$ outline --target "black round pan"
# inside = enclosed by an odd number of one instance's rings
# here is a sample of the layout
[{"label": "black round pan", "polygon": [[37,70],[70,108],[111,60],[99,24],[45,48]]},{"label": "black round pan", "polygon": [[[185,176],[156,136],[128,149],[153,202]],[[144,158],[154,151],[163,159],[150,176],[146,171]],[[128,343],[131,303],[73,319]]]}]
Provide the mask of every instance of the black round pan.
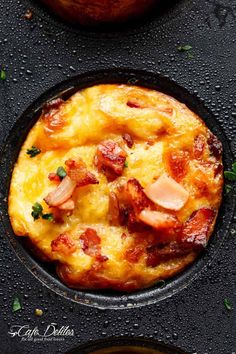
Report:
[{"label": "black round pan", "polygon": [[[22,143],[30,129],[37,119],[43,104],[55,96],[61,95],[67,97],[75,90],[101,82],[127,82],[131,79],[138,80],[138,84],[161,90],[177,98],[202,117],[211,130],[219,137],[223,144],[225,169],[230,169],[236,153],[235,107],[235,65],[236,45],[234,40],[236,8],[236,0],[182,0],[170,2],[161,12],[157,11],[143,21],[111,28],[87,29],[72,26],[59,20],[33,0],[18,2],[11,0],[3,0],[1,4],[1,29],[0,34],[1,52],[0,69],[6,73],[6,79],[0,79],[0,135],[1,157],[0,192],[1,233],[0,262],[0,300],[2,309],[0,323],[1,353],[64,353],[75,350],[84,353],[114,343],[104,341],[108,337],[126,343],[123,337],[153,339],[157,347],[166,344],[170,353],[180,352],[203,354],[231,354],[236,351],[235,330],[236,289],[235,274],[236,261],[235,254],[235,196],[233,191],[225,194],[214,234],[205,253],[187,270],[167,282],[146,290],[127,295],[118,293],[78,291],[69,289],[58,280],[54,268],[39,262],[28,250],[22,239],[16,238],[12,232],[7,213],[7,197],[11,173]],[[35,334],[20,336],[15,326],[27,326],[29,330],[38,329],[41,336]],[[17,297],[21,303],[20,310],[13,312],[12,302]],[[60,329],[64,326],[70,328],[70,335],[62,330],[58,336],[53,328]],[[24,19],[24,15],[29,8],[34,14],[31,20]],[[187,51],[179,51],[177,47],[189,45],[193,48]],[[44,310],[41,317],[35,315],[35,308]],[[43,335],[48,327],[52,332],[46,340]]]},{"label": "black round pan", "polygon": [[18,154],[25,139],[29,131],[38,118],[45,104],[52,99],[59,97],[66,99],[71,96],[74,92],[80,89],[102,83],[125,83],[138,85],[158,90],[167,94],[175,98],[184,103],[204,120],[207,125],[222,142],[224,154],[224,166],[230,169],[232,162],[232,156],[226,138],[217,123],[214,117],[195,96],[169,79],[161,75],[154,74],[139,70],[123,69],[113,69],[99,71],[89,72],[72,78],[62,83],[51,89],[33,103],[22,115],[11,130],[2,154],[1,169],[3,172],[0,178],[0,184],[3,190],[1,201],[2,218],[5,228],[5,232],[8,236],[16,252],[20,259],[33,274],[51,289],[57,292],[67,298],[83,304],[105,309],[112,308],[124,309],[128,307],[137,307],[151,304],[174,295],[178,291],[188,286],[213,259],[224,239],[222,229],[225,235],[231,226],[234,207],[234,199],[225,197],[227,200],[227,210],[225,207],[226,203],[224,201],[217,220],[217,224],[211,241],[206,250],[192,266],[172,279],[166,282],[160,282],[154,287],[133,293],[127,294],[105,291],[80,291],[71,289],[62,284],[56,275],[55,267],[39,261],[30,253],[27,244],[27,240],[23,237],[16,237],[11,228],[7,210],[8,205],[7,200],[11,177],[11,173],[17,160]]}]

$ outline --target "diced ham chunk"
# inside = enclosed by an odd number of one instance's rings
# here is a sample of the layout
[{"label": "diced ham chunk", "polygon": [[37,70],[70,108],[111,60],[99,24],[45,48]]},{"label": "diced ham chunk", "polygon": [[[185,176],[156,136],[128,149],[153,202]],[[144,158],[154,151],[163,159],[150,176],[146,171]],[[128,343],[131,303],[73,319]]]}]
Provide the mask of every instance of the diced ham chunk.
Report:
[{"label": "diced ham chunk", "polygon": [[145,209],[144,208],[139,215],[139,219],[146,224],[152,227],[157,230],[161,230],[166,229],[175,228],[179,226],[179,223],[176,217],[170,214],[162,212]]},{"label": "diced ham chunk", "polygon": [[93,173],[89,172],[86,166],[86,165],[80,157],[76,161],[71,159],[67,160],[65,163],[67,167],[67,175],[75,182],[77,187],[80,187],[91,184],[97,184],[99,183],[97,179],[94,175]]},{"label": "diced ham chunk", "polygon": [[192,213],[190,217],[183,225],[181,237],[181,241],[185,246],[190,247],[206,247],[208,241],[210,230],[216,214],[215,211],[209,208],[202,208]]},{"label": "diced ham chunk", "polygon": [[158,180],[144,189],[144,193],[146,194],[148,198],[158,205],[164,208],[171,210],[180,210],[186,203],[189,197],[189,193],[185,190],[183,186],[178,183],[172,178],[165,173],[160,176]]},{"label": "diced ham chunk", "polygon": [[57,188],[48,194],[46,198],[44,198],[45,202],[50,206],[58,206],[61,204],[62,204],[70,198],[76,187],[76,183],[68,176],[66,176],[57,187]]},{"label": "diced ham chunk", "polygon": [[74,242],[71,238],[67,232],[60,234],[56,239],[51,242],[51,246],[52,252],[56,252],[61,253],[66,256],[71,254],[76,250],[76,246]]},{"label": "diced ham chunk", "polygon": [[103,172],[109,181],[114,179],[122,174],[124,167],[126,159],[127,154],[126,153],[117,143],[112,140],[105,140],[99,144],[96,153],[94,160],[94,162],[97,167],[99,171]]}]

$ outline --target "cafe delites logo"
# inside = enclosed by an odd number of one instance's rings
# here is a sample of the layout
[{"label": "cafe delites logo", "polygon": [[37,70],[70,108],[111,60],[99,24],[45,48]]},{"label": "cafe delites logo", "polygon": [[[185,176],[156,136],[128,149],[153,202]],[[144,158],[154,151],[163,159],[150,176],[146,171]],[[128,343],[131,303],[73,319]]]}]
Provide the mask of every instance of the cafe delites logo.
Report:
[{"label": "cafe delites logo", "polygon": [[29,325],[13,325],[11,326],[9,332],[8,330],[8,335],[13,338],[14,337],[20,338],[21,341],[31,341],[35,342],[46,341],[64,341],[66,338],[75,336],[74,335],[74,329],[70,328],[70,326],[68,325],[59,327],[56,323],[50,323],[44,328],[40,328],[37,326],[34,327]]}]

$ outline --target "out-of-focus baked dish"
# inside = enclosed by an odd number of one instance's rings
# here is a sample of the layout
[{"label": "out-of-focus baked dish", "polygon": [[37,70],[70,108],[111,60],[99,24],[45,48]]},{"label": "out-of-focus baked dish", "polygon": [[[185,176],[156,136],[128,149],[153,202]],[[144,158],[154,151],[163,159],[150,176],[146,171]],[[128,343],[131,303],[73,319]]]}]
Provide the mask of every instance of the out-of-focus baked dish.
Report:
[{"label": "out-of-focus baked dish", "polygon": [[46,105],[39,119],[29,133],[23,145],[13,172],[9,196],[9,215],[15,235],[27,237],[38,255],[46,261],[56,261],[58,276],[70,287],[92,289],[114,289],[128,292],[151,286],[156,282],[171,277],[188,266],[206,246],[212,233],[220,204],[223,184],[222,147],[220,142],[209,130],[200,118],[177,100],[160,92],[140,87],[126,85],[106,84],[88,88],[76,93],[66,101],[59,98]]},{"label": "out-of-focus baked dish", "polygon": [[108,23],[123,22],[133,18],[136,18],[148,11],[151,7],[159,1],[157,0],[119,0],[115,1],[111,0],[40,0],[52,9],[53,13],[54,12],[63,18],[73,23],[78,23],[84,25],[95,25],[101,23]]},{"label": "out-of-focus baked dish", "polygon": [[121,347],[105,348],[89,354],[164,354],[164,353],[158,350],[154,349],[150,349],[131,346],[123,346]]}]

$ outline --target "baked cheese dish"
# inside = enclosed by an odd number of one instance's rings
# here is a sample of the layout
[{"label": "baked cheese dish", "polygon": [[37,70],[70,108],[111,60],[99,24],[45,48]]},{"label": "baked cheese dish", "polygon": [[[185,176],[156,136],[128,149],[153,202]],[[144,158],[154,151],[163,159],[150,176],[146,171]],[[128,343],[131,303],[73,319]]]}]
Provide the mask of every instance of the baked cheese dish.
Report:
[{"label": "baked cheese dish", "polygon": [[70,287],[82,289],[111,289],[128,292],[151,286],[160,280],[170,278],[191,264],[206,246],[213,230],[221,200],[223,182],[222,145],[199,117],[175,99],[160,92],[141,87],[118,84],[105,84],[87,88],[76,93],[66,101],[59,98],[46,104],[39,119],[29,133],[23,145],[13,172],[9,195],[9,215],[15,235],[28,238],[31,249],[43,260],[55,262],[58,276]]}]

